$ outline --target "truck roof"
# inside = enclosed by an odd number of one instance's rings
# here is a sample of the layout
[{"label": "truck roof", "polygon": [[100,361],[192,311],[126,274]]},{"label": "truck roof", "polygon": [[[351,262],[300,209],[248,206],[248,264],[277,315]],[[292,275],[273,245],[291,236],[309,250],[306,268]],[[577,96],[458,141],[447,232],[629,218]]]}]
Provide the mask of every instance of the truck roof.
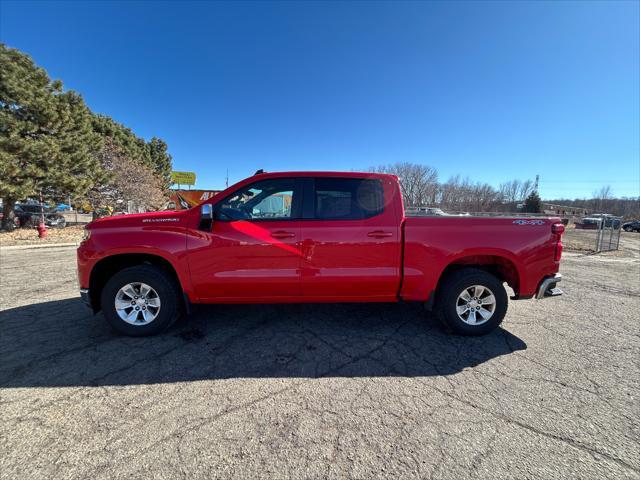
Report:
[{"label": "truck roof", "polygon": [[[294,177],[329,177],[352,178],[385,178],[393,181],[398,182],[397,176],[390,174],[369,172],[321,171],[292,171],[266,172],[259,170],[252,176],[248,177],[233,184],[217,194],[215,198],[223,198],[237,189],[257,181],[273,178]],[[203,203],[208,201],[204,200],[194,207],[198,207]]]},{"label": "truck roof", "polygon": [[257,173],[249,178],[260,178],[283,177],[331,177],[354,178],[390,178],[397,179],[397,176],[385,173],[342,171],[283,171],[281,172],[269,172]]}]

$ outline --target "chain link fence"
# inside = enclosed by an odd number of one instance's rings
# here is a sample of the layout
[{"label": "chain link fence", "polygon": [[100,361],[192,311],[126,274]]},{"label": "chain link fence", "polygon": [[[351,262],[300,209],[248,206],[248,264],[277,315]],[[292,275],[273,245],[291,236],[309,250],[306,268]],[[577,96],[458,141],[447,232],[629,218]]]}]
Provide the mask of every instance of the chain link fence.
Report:
[{"label": "chain link fence", "polygon": [[596,238],[595,251],[598,252],[618,250],[620,242],[620,236],[622,228],[622,218],[609,216],[603,218],[599,223],[597,230]]}]

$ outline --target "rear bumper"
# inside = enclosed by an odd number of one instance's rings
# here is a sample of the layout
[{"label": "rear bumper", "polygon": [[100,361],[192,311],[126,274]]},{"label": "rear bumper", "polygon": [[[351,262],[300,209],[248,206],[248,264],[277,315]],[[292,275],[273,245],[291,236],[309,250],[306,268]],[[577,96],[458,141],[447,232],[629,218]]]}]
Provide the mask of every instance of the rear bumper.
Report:
[{"label": "rear bumper", "polygon": [[562,275],[558,273],[544,278],[537,290],[536,299],[541,299],[551,297],[559,296],[563,294],[563,291],[556,286],[562,279]]}]

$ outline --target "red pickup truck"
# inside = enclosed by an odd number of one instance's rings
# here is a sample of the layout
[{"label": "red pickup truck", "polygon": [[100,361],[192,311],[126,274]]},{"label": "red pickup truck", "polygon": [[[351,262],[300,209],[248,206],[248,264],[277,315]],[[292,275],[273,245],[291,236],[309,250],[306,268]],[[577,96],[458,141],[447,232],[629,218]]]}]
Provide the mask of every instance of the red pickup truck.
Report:
[{"label": "red pickup truck", "polygon": [[507,311],[508,297],[504,282],[515,292],[511,299],[541,298],[563,294],[557,285],[564,227],[557,218],[440,216],[434,217],[406,216],[398,180],[394,175],[365,173],[309,172],[257,173],[192,209],[139,214],[99,219],[89,224],[77,253],[79,282],[82,297],[95,312],[102,310],[107,321],[119,332],[136,336],[160,333],[196,303],[393,302],[408,301],[423,302],[453,332],[469,335],[484,335],[499,326]]}]

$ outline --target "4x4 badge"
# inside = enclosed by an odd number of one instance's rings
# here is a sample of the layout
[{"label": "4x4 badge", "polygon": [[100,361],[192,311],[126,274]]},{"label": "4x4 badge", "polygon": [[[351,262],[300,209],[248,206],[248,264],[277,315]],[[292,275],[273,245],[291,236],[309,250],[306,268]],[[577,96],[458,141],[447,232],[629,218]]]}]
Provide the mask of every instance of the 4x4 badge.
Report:
[{"label": "4x4 badge", "polygon": [[518,219],[513,221],[514,224],[521,225],[544,225],[546,222],[543,220],[536,219],[534,220]]}]

